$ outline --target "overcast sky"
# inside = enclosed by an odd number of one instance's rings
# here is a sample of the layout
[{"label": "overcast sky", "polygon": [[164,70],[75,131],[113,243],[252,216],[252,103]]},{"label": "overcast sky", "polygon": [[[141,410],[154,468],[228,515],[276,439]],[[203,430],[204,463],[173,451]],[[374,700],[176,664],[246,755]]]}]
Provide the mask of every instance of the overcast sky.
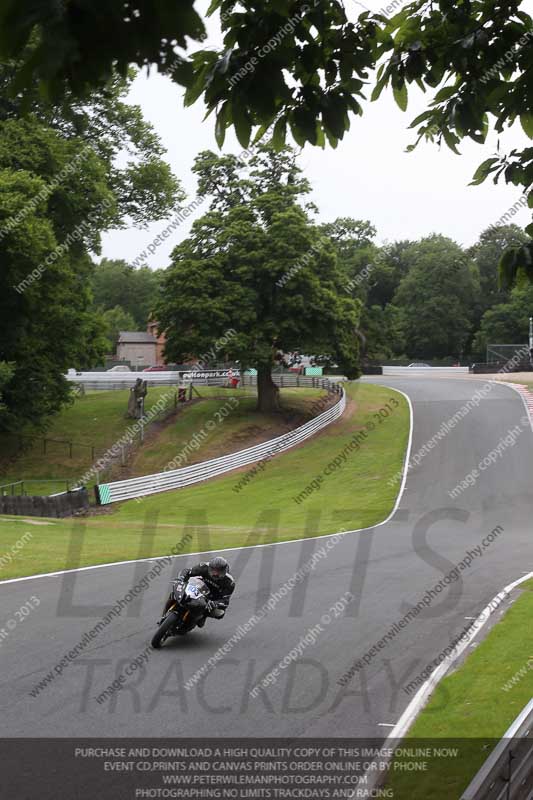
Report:
[{"label": "overcast sky", "polygon": [[[411,120],[424,109],[429,96],[411,87],[408,111],[404,114],[397,107],[390,92],[384,92],[378,102],[364,104],[364,117],[352,117],[352,127],[336,150],[305,147],[298,161],[313,188],[311,198],[320,210],[319,221],[331,221],[340,215],[370,220],[378,230],[378,242],[418,238],[436,232],[449,236],[464,245],[472,245],[484,229],[499,219],[521,196],[521,188],[488,182],[476,188],[468,185],[479,162],[495,153],[497,138],[493,135],[484,147],[467,140],[460,146],[461,156],[456,156],[445,147],[423,143],[412,153],[405,153],[406,146],[415,140],[414,131],[407,130]],[[196,155],[203,149],[219,150],[214,138],[214,116],[203,121],[205,109],[201,98],[193,108],[183,108],[181,88],[154,71],[149,77],[141,73],[132,86],[128,101],[141,106],[146,119],[152,123],[168,152],[166,158],[186,190],[189,202],[195,195],[196,181],[191,169]],[[109,258],[122,258],[132,263],[165,226],[163,221],[146,228],[111,231],[104,235],[102,255]],[[187,235],[190,225],[188,220],[146,260],[152,268],[167,267],[172,248]],[[499,140],[503,150],[527,146],[528,140],[517,124]],[[233,134],[228,133],[223,151],[237,153],[242,149]],[[524,227],[531,220],[531,212],[523,208],[512,220]],[[380,0],[368,0],[370,7],[377,10],[381,5]],[[217,31],[211,28],[211,40],[218,38]]]}]

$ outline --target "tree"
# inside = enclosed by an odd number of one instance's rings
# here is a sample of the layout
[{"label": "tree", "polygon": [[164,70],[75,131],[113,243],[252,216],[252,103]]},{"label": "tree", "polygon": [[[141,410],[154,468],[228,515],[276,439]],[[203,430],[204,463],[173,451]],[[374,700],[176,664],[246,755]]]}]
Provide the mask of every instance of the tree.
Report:
[{"label": "tree", "polygon": [[108,342],[110,352],[115,354],[120,331],[131,331],[135,329],[135,321],[131,314],[119,305],[105,311],[102,315],[105,327],[105,335]]},{"label": "tree", "polygon": [[7,407],[3,401],[3,390],[12,378],[14,373],[14,365],[6,362],[0,362],[0,430],[2,429],[3,425],[2,415],[7,411]]},{"label": "tree", "polygon": [[410,357],[424,359],[452,357],[459,358],[467,347],[472,325],[472,308],[479,290],[479,279],[476,268],[460,246],[444,236],[432,235],[412,245],[404,255],[412,262],[409,271],[400,284],[393,303],[401,309],[407,352]]},{"label": "tree", "polygon": [[368,287],[367,304],[372,305],[380,305],[383,309],[391,303],[402,279],[408,274],[410,262],[407,256],[414,242],[407,240],[403,240],[392,243],[387,243],[380,248],[373,262],[371,272],[368,279]]},{"label": "tree", "polygon": [[509,296],[509,289],[498,284],[498,266],[503,255],[511,247],[521,247],[531,240],[518,225],[508,225],[492,226],[483,231],[478,241],[468,252],[478,268],[480,279],[480,300],[481,304],[480,316],[493,306],[505,302]]},{"label": "tree", "polygon": [[321,225],[319,230],[332,242],[340,267],[346,275],[345,290],[353,296],[363,299],[366,297],[366,282],[376,260],[378,251],[373,241],[376,235],[376,229],[369,221],[357,220],[350,218],[337,218],[334,222]]},{"label": "tree", "polygon": [[474,339],[473,350],[476,356],[481,360],[485,360],[486,346],[491,343],[506,344],[522,344],[528,342],[529,319],[533,311],[533,287],[526,281],[512,289],[506,302],[498,304],[487,310],[482,317],[480,327]]},{"label": "tree", "polygon": [[337,218],[334,222],[324,224],[320,227],[324,234],[330,238],[337,248],[338,255],[347,259],[355,252],[363,248],[372,245],[377,232],[375,228],[369,221],[357,220],[347,217]]},{"label": "tree", "polygon": [[[187,38],[202,42],[206,29],[191,0],[163,6],[142,0],[132,0],[125,15],[121,3],[46,0],[30,5],[7,0],[0,12],[0,57],[17,61],[10,80],[12,94],[39,88],[53,97],[86,96],[92,89],[104,86],[116,70],[125,77],[130,62],[141,66],[156,64],[159,71],[187,87],[185,102],[190,105],[202,95],[209,111],[216,114],[215,131],[221,147],[227,127],[234,127],[241,145],[247,147],[253,134],[259,139],[269,130],[276,147],[284,146],[288,130],[299,145],[336,145],[350,126],[350,115],[361,115],[369,72],[376,70],[376,83],[371,98],[376,101],[385,87],[390,87],[401,110],[408,109],[408,85],[415,83],[430,95],[427,110],[412,122],[420,137],[443,142],[455,152],[464,137],[483,143],[492,123],[498,133],[519,119],[526,136],[533,137],[533,96],[529,88],[532,53],[533,20],[519,0],[501,3],[492,0],[477,0],[456,4],[446,0],[415,0],[390,18],[367,10],[352,22],[340,0],[320,0],[303,5],[297,0],[212,0],[207,14],[219,14],[224,37],[221,50],[203,49],[186,59]],[[496,154],[481,165],[473,179],[477,184],[491,174],[529,191],[533,181],[533,147]],[[532,247],[512,248],[501,270],[511,283],[519,267],[533,276]],[[527,232],[533,236],[533,222]]]},{"label": "tree", "polygon": [[469,254],[476,264],[480,277],[480,285],[484,310],[498,303],[502,302],[509,297],[509,290],[498,286],[498,267],[502,254],[512,245],[521,245],[529,241],[529,237],[516,224],[509,225],[491,226],[483,231],[480,236],[478,242],[469,249]]},{"label": "tree", "polygon": [[0,54],[5,59],[19,59],[12,76],[17,87],[32,85],[37,81],[47,96],[58,98],[68,90],[83,97],[92,90],[105,88],[116,73],[125,77],[132,63],[140,67],[156,63],[162,72],[173,70],[178,77],[189,72],[182,56],[176,50],[187,46],[187,39],[202,41],[205,37],[205,27],[194,7],[194,0],[180,0],[174,3],[157,4],[147,0],[133,0],[126,9],[124,3],[113,0],[94,0],[90,3],[74,0],[67,3],[58,3],[53,0],[43,0],[36,4],[21,4],[13,0],[6,0],[0,10]]},{"label": "tree", "polygon": [[[69,93],[79,97],[106,85],[116,70],[125,77],[130,64],[156,64],[159,71],[188,86],[187,102],[193,102],[203,93],[210,110],[217,109],[217,126],[220,139],[229,125],[234,125],[242,141],[248,140],[252,128],[276,124],[279,141],[288,124],[297,142],[323,145],[326,136],[334,145],[349,127],[349,112],[360,114],[367,71],[381,64],[373,99],[389,84],[401,108],[407,108],[407,84],[417,82],[433,91],[446,79],[449,85],[438,90],[424,118],[417,122],[423,135],[437,133],[453,148],[465,135],[482,142],[488,126],[487,114],[494,114],[498,131],[519,115],[528,136],[531,101],[527,88],[531,54],[527,45],[533,33],[533,22],[519,0],[504,4],[481,0],[453,6],[446,0],[428,4],[423,0],[409,3],[390,18],[367,10],[352,22],[339,0],[323,0],[307,5],[294,1],[212,0],[207,15],[218,13],[224,34],[223,49],[197,51],[189,61],[184,58],[188,38],[200,42],[205,39],[205,26],[191,0],[163,8],[143,0],[132,0],[127,16],[119,3],[73,1],[60,6],[53,0],[31,5],[5,1],[0,16],[0,55],[5,61],[17,59],[11,80],[14,88],[27,90],[39,84],[51,97],[60,98]],[[290,86],[285,79],[287,72],[294,78]]]},{"label": "tree", "polygon": [[102,179],[113,194],[116,204],[112,227],[119,228],[133,224],[139,226],[167,217],[185,197],[180,184],[163,158],[165,151],[151,125],[144,120],[140,107],[125,102],[135,73],[131,70],[124,79],[114,76],[102,90],[91,92],[81,101],[69,92],[56,104],[42,97],[35,85],[31,86],[25,98],[9,98],[10,82],[14,67],[4,64],[0,68],[0,121],[17,123],[29,113],[30,127],[38,121],[41,128],[51,129],[59,134],[62,140],[72,141],[78,148],[71,153],[71,164],[76,167],[71,174],[58,173],[47,175],[50,179],[60,176],[62,184],[81,180],[87,160],[98,158],[102,172]]},{"label": "tree", "polygon": [[123,260],[104,259],[94,267],[91,279],[91,283],[95,306],[107,312],[119,306],[129,317],[128,324],[122,327],[126,330],[145,330],[158,299],[163,270],[151,270],[148,266],[135,269]]},{"label": "tree", "polygon": [[392,357],[400,355],[405,351],[405,338],[403,330],[403,317],[400,309],[390,303],[384,308],[379,305],[365,305],[362,310],[361,317],[361,330],[364,343],[362,349],[366,360],[371,361],[383,362]]},{"label": "tree", "polygon": [[[24,170],[0,169],[0,227],[34,202],[32,213],[24,215],[14,229],[6,233],[1,241],[2,267],[0,274],[0,363],[11,364],[9,372],[2,377],[3,408],[0,417],[0,424],[3,430],[18,430],[28,424],[39,426],[46,417],[55,412],[70,398],[70,386],[63,375],[70,366],[87,367],[100,358],[106,346],[101,334],[101,319],[90,308],[92,300],[89,287],[90,260],[83,251],[83,245],[76,240],[70,248],[56,238],[54,220],[47,215],[46,200],[38,200],[46,184],[39,178]],[[87,184],[79,190],[83,192],[91,190],[95,202],[102,187]],[[71,202],[75,207],[77,197],[71,197]]]},{"label": "tree", "polygon": [[[10,105],[4,97],[0,110],[0,250],[2,261],[0,280],[0,362],[14,365],[11,374],[3,380],[3,409],[0,423],[4,428],[19,429],[27,424],[40,426],[70,398],[70,385],[64,376],[69,367],[87,368],[99,362],[107,348],[101,315],[94,309],[90,286],[92,267],[91,253],[99,254],[101,231],[122,224],[125,215],[139,222],[148,221],[154,210],[149,202],[143,209],[143,201],[152,188],[162,208],[173,206],[181,192],[175,179],[165,185],[157,168],[151,179],[131,165],[122,171],[114,168],[115,149],[106,146],[104,134],[96,144],[93,138],[104,119],[97,124],[91,121],[91,107],[81,110],[77,120],[57,109],[42,103],[33,114],[21,119],[16,118],[17,98]],[[141,150],[154,136],[137,115],[135,124],[117,121],[113,129],[116,134],[123,124],[123,138],[116,141],[114,147],[127,146],[132,136]],[[119,121],[123,112],[117,106],[116,115]],[[109,103],[107,113],[112,116],[114,110]]]},{"label": "tree", "polygon": [[[342,291],[344,276],[339,267],[331,244],[312,223],[296,199],[308,190],[289,150],[277,152],[262,146],[245,167],[232,157],[217,158],[213,153],[203,153],[196,161],[200,192],[216,186],[210,210],[193,224],[191,236],[174,249],[171,266],[167,271],[157,315],[167,338],[166,357],[176,361],[210,350],[217,341],[219,355],[238,361],[242,368],[254,367],[258,374],[258,410],[272,411],[278,408],[278,390],[272,380],[271,372],[279,352],[319,353],[334,360],[352,377],[358,376],[358,342],[356,333],[361,303]],[[228,181],[220,187],[215,178],[221,168],[228,169]]]}]

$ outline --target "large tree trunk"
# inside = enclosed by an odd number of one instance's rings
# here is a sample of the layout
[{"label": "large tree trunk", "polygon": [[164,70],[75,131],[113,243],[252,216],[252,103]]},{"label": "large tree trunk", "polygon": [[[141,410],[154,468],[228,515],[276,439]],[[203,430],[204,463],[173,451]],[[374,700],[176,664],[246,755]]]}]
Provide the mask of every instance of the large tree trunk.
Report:
[{"label": "large tree trunk", "polygon": [[259,365],[257,368],[257,386],[258,398],[257,409],[262,412],[269,413],[279,411],[279,389],[272,379],[271,372],[271,364],[266,365]]}]

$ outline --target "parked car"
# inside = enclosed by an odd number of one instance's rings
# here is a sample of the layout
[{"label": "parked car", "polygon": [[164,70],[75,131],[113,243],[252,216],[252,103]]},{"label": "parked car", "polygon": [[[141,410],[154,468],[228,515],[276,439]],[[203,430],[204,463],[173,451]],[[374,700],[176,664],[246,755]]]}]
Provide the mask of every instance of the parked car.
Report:
[{"label": "parked car", "polygon": [[413,368],[432,368],[429,364],[421,362],[414,362],[410,364],[409,363],[408,367]]},{"label": "parked car", "polygon": [[126,365],[117,365],[113,367],[112,367],[106,371],[115,372],[131,372],[131,368]]}]

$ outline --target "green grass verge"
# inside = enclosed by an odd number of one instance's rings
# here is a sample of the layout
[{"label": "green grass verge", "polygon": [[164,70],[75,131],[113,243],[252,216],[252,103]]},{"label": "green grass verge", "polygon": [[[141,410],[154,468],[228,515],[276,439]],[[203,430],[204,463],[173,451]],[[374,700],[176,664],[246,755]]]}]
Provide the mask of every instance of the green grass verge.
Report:
[{"label": "green grass verge", "polygon": [[[44,453],[42,442],[37,441],[2,472],[0,484],[23,479],[28,480],[77,479],[92,465],[91,446],[101,453],[122,436],[134,421],[125,417],[127,409],[129,390],[92,392],[78,398],[53,418],[44,438],[74,442],[71,458],[68,445],[48,442]],[[150,387],[146,400],[146,411],[150,412],[151,407],[162,397],[168,395],[170,403],[176,387]],[[9,452],[13,439],[0,434],[0,452]],[[40,494],[41,485],[30,484],[33,493]],[[45,489],[44,493],[57,490]]]},{"label": "green grass verge", "polygon": [[[386,388],[367,384],[352,384],[348,386],[349,407],[343,418],[303,445],[273,459],[239,492],[232,490],[249,468],[187,489],[157,494],[139,502],[131,501],[85,520],[49,520],[50,525],[32,524],[13,517],[0,519],[0,554],[8,552],[27,530],[32,534],[31,540],[0,572],[0,579],[81,566],[169,553],[186,532],[192,535],[186,551],[193,552],[292,539],[369,526],[383,520],[393,508],[398,486],[388,482],[402,468],[409,431],[409,409],[403,396]],[[325,478],[320,489],[299,505],[292,500],[326,468],[366,425],[375,426],[357,450],[348,455],[342,467]],[[398,405],[387,418],[379,418],[378,411],[388,403],[391,396]]]},{"label": "green grass verge", "polygon": [[[0,477],[0,485],[23,480],[26,494],[49,494],[67,489],[66,481],[76,481],[89,470],[98,457],[123,436],[134,421],[125,417],[129,390],[91,392],[77,399],[54,418],[46,434],[47,440],[46,451],[39,440],[5,469]],[[272,416],[252,413],[256,402],[255,389],[226,390],[218,387],[199,387],[200,402],[180,407],[180,413],[174,419],[147,425],[145,446],[139,446],[128,465],[128,476],[143,475],[162,470],[188,442],[193,432],[202,430],[209,419],[216,423],[185,463],[192,463],[248,446],[248,439],[265,440],[269,438],[269,429],[283,421]],[[307,419],[312,402],[326,393],[321,389],[281,390],[282,404],[289,414],[296,413]],[[147,413],[162,398],[172,406],[176,386],[150,387],[146,404]],[[218,410],[227,404],[231,397],[238,399],[239,403],[219,425]],[[7,438],[0,435],[0,452],[8,451]],[[67,444],[61,444],[52,440],[73,441],[72,456]],[[106,476],[106,481],[119,478],[119,464],[111,477]],[[93,462],[91,447],[95,448],[96,454]]]},{"label": "green grass verge", "polygon": [[452,740],[471,739],[471,744],[465,745],[465,757],[457,760],[437,759],[427,773],[404,773],[392,774],[387,787],[393,788],[394,798],[414,800],[457,800],[488,757],[496,739],[500,739],[533,695],[533,648],[525,633],[530,630],[533,613],[533,581],[529,581],[521,586],[522,594],[479,645],[456,671],[443,679],[410,730],[402,746],[424,746],[424,742],[445,739],[450,744]]},{"label": "green grass verge", "polygon": [[[245,448],[283,433],[287,428],[284,421],[292,428],[313,416],[311,408],[326,392],[320,389],[282,389],[280,399],[284,415],[265,414],[254,412],[257,400],[255,394],[219,389],[215,393],[212,388],[198,387],[203,400],[188,407],[171,422],[158,431],[156,436],[139,449],[133,460],[129,471],[132,476],[141,476],[161,471],[182,452],[183,456],[180,461],[173,461],[176,467],[192,464]],[[203,433],[196,440],[197,448],[184,451],[194,432]],[[292,423],[289,418],[294,414],[301,418],[300,422]]]}]

